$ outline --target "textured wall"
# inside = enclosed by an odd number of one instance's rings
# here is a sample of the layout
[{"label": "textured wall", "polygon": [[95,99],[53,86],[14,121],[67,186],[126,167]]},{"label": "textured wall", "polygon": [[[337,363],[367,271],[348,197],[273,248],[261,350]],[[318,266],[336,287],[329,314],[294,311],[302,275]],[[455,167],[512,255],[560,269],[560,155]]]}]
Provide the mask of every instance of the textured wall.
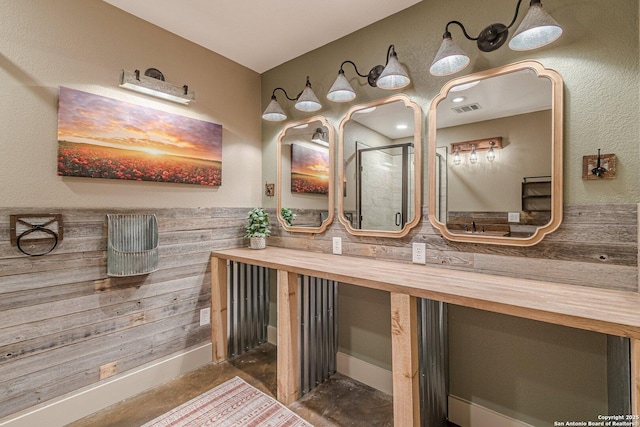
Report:
[{"label": "textured wall", "polygon": [[[199,327],[199,310],[210,305],[210,250],[241,245],[246,207],[259,205],[263,187],[261,178],[260,79],[259,74],[125,13],[99,0],[25,1],[1,1],[2,21],[0,32],[0,122],[4,134],[0,147],[0,355],[0,417],[96,382],[106,374],[102,366],[117,374],[210,340],[210,327]],[[60,177],[56,175],[57,143],[57,102],[59,86],[69,87],[223,125],[223,185],[219,188],[175,184]],[[160,270],[147,276],[115,280],[107,278],[105,214],[131,207],[159,213],[160,239]],[[24,256],[9,244],[9,214],[44,212],[62,213],[65,224],[65,239],[52,254],[34,259]],[[188,83],[198,99],[188,107],[149,98],[117,87],[120,69],[142,69],[158,67],[170,83]]]},{"label": "textured wall", "polygon": [[[517,277],[534,277],[548,280],[637,291],[637,213],[640,149],[639,56],[638,3],[633,0],[618,1],[615,8],[595,0],[547,1],[543,5],[564,28],[562,39],[544,49],[517,53],[505,47],[493,53],[482,53],[454,27],[453,37],[470,56],[472,63],[463,75],[530,58],[560,72],[564,80],[564,222],[560,229],[534,248],[512,248],[446,242],[435,233],[424,216],[420,228],[401,240],[350,237],[335,221],[325,235],[303,236],[285,234],[272,240],[277,245],[330,252],[330,237],[342,236],[344,254],[410,261],[411,241],[427,242],[427,262],[449,268],[471,269]],[[497,364],[492,352],[470,351],[457,340],[452,357],[452,393],[495,410],[540,425],[551,425],[561,414],[593,414],[593,409],[606,407],[607,392],[602,374],[606,368],[603,335],[576,333],[574,339],[580,341],[578,348],[564,338],[565,331],[471,310],[463,319],[453,309],[450,324],[452,337],[465,337],[470,323],[476,338],[489,349],[509,344],[512,357],[501,358]],[[427,147],[427,113],[430,101],[449,78],[429,76],[428,69],[440,43],[445,24],[454,18],[463,22],[474,36],[488,23],[509,21],[513,12],[513,2],[486,0],[481,7],[470,8],[468,1],[456,0],[444,2],[426,1],[271,70],[262,75],[262,100],[264,109],[274,86],[281,86],[292,92],[299,90],[307,74],[324,107],[321,111],[338,130],[341,119],[354,103],[342,105],[323,100],[343,60],[351,59],[364,70],[383,61],[388,44],[394,43],[400,60],[408,69],[413,83],[403,90],[424,109],[423,144]],[[596,153],[598,148],[616,153],[620,160],[617,179],[604,181],[581,181],[582,156]],[[274,182],[275,137],[282,124],[263,122],[263,180]],[[351,303],[340,325],[362,324],[370,315],[366,307],[379,302],[373,295],[351,293]],[[499,391],[479,376],[464,375],[478,366],[500,366],[503,375],[514,380]],[[345,73],[358,94],[357,103],[387,96],[391,93],[367,86],[347,64]],[[377,354],[354,340],[342,351],[365,354],[370,362],[385,367],[387,353]],[[583,396],[584,380],[593,377],[596,384],[588,399],[562,401],[563,396]],[[545,367],[523,357],[532,347],[544,351]],[[293,120],[305,117],[285,101],[282,106]],[[537,378],[563,378],[540,385]],[[273,199],[264,198],[263,205],[276,205]],[[566,359],[577,369],[567,372]],[[428,191],[424,172],[424,201]]]},{"label": "textured wall", "polygon": [[[1,2],[3,16],[0,31],[0,125],[3,130],[3,142],[0,146],[0,206],[141,207],[253,206],[258,204],[262,193],[261,172],[259,75],[229,60],[125,13],[99,0],[74,0],[56,1],[26,0]],[[57,142],[57,102],[59,85],[223,125],[223,185],[218,188],[169,184],[126,182],[56,176]],[[146,69],[152,67],[160,68],[168,82],[189,85],[196,93],[196,102],[187,107],[147,97],[118,87],[120,70]]]}]

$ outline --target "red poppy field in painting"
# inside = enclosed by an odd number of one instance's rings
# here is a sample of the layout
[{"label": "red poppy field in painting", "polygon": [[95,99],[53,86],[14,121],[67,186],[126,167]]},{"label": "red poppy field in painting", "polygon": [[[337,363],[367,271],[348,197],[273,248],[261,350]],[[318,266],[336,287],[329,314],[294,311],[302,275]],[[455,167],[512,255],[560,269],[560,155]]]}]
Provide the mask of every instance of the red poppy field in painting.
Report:
[{"label": "red poppy field in painting", "polygon": [[298,144],[291,144],[291,191],[295,193],[328,194],[329,184],[329,156],[328,149],[321,147],[312,149]]},{"label": "red poppy field in painting", "polygon": [[59,144],[58,175],[130,180],[168,182],[217,186],[221,185],[221,164],[217,162],[183,158],[166,155],[153,155],[127,150],[61,141]]},{"label": "red poppy field in painting", "polygon": [[83,92],[60,87],[58,131],[58,175],[68,176],[193,184],[211,186],[220,186],[222,182],[221,142],[223,126],[155,110]]}]

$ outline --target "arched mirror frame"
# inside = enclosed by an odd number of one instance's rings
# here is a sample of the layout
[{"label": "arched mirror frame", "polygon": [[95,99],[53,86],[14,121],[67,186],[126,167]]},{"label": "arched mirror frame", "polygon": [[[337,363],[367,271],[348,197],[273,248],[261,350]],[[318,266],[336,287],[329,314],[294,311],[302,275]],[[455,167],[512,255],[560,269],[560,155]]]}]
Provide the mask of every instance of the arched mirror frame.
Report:
[{"label": "arched mirror frame", "polygon": [[414,133],[413,137],[414,143],[414,216],[411,220],[407,222],[401,230],[397,231],[354,229],[351,224],[344,215],[344,199],[340,191],[338,201],[338,219],[345,227],[350,234],[358,236],[384,237],[399,238],[406,236],[410,231],[414,227],[421,221],[422,213],[422,111],[419,105],[412,101],[407,95],[401,94],[397,94],[382,99],[378,99],[351,107],[341,122],[339,127],[338,144],[338,181],[341,185],[345,182],[344,147],[344,128],[355,112],[366,109],[400,101],[404,103],[405,107],[413,109],[414,125]]},{"label": "arched mirror frame", "polygon": [[[334,156],[335,150],[335,131],[333,127],[324,116],[315,116],[302,120],[289,123],[283,128],[278,137],[277,142],[277,182],[276,186],[277,204],[277,219],[285,230],[290,232],[309,233],[323,233],[332,222],[334,217],[334,194],[335,182],[334,178],[335,170]],[[328,130],[329,154],[329,185],[327,197],[328,201],[327,209],[328,211],[327,217],[319,227],[288,226],[281,215],[282,203],[282,141],[286,135],[287,130],[300,126],[315,122],[319,122]]]},{"label": "arched mirror frame", "polygon": [[[548,234],[556,230],[562,221],[563,199],[563,171],[562,167],[563,141],[563,81],[561,75],[554,70],[548,69],[536,61],[524,61],[453,79],[445,84],[438,95],[431,101],[429,112],[429,125],[428,178],[429,200],[428,214],[430,222],[441,232],[442,236],[452,241],[517,246],[531,246],[538,243]],[[462,84],[503,75],[526,69],[533,70],[540,77],[547,78],[551,81],[552,97],[552,131],[551,168],[552,174],[551,199],[551,219],[546,225],[539,227],[530,237],[506,237],[451,233],[445,223],[438,221],[436,212],[437,202],[436,152],[437,142],[436,112],[439,102],[446,98],[451,88]]]}]

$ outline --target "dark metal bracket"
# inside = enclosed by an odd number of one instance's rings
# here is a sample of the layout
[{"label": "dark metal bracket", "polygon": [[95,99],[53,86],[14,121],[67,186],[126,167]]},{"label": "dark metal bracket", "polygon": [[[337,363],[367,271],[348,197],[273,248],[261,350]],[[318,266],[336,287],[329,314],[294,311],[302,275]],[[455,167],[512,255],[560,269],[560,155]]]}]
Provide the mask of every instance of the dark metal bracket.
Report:
[{"label": "dark metal bracket", "polygon": [[47,254],[54,250],[63,239],[63,220],[61,214],[17,214],[15,215],[10,215],[10,239],[11,245],[16,247],[22,253],[29,256],[42,256]]}]

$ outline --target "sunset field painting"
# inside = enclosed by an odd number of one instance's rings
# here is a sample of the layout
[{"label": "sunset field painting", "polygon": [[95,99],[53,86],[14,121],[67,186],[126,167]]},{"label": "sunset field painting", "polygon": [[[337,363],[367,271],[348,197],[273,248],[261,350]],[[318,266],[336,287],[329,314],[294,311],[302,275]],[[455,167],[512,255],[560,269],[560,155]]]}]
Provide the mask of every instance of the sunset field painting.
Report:
[{"label": "sunset field painting", "polygon": [[297,144],[291,144],[291,192],[297,193],[328,194],[329,184],[329,153],[327,148],[319,147],[316,149]]},{"label": "sunset field painting", "polygon": [[222,182],[222,125],[198,120],[60,86],[58,113],[58,175],[67,176],[179,183],[213,186],[220,186]]}]

